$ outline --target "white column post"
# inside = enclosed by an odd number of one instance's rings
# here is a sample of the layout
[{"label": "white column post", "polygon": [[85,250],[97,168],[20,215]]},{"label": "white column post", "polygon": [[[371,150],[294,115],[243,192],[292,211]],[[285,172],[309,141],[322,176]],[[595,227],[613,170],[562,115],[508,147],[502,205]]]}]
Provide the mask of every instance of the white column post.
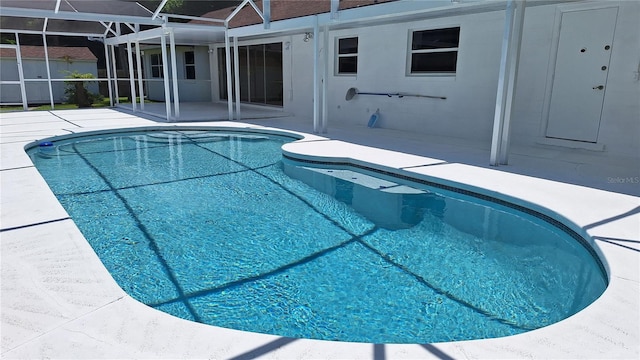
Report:
[{"label": "white column post", "polygon": [[168,121],[171,121],[171,95],[169,85],[168,74],[166,46],[166,34],[162,33],[161,38],[162,63],[163,79],[165,97],[165,101],[166,117]]},{"label": "white column post", "polygon": [[128,69],[129,73],[130,95],[132,103],[132,109],[135,113],[137,110],[137,106],[135,86],[134,70],[133,63],[133,59],[131,41],[127,41],[127,51]]},{"label": "white column post", "polygon": [[18,74],[20,82],[20,88],[22,100],[23,108],[24,110],[28,110],[28,104],[26,92],[26,87],[23,69],[22,58],[21,54],[19,37],[19,33],[15,32],[16,48],[16,55],[18,70]]},{"label": "white column post", "polygon": [[505,12],[505,20],[501,55],[500,60],[500,66],[497,90],[492,139],[490,158],[490,165],[495,166],[499,166],[499,157],[503,128],[505,109],[505,104],[507,96],[508,67],[509,61],[508,57],[511,44],[511,37],[514,21],[514,13],[515,9],[514,0],[508,0]]},{"label": "white column post", "polygon": [[235,93],[236,111],[236,119],[239,120],[241,119],[241,107],[240,90],[239,67],[238,37],[233,37],[233,45],[234,67],[235,71],[234,72]]},{"label": "white column post", "polygon": [[105,41],[104,43],[103,41],[104,46],[105,56],[105,65],[107,73],[108,93],[109,93],[110,105],[112,108],[114,105],[113,95],[112,82],[111,76],[110,59],[109,48]]},{"label": "white column post", "polygon": [[231,68],[230,44],[229,40],[228,29],[225,29],[225,49],[226,71],[227,93],[228,115],[229,121],[233,121],[233,95],[232,82],[231,75],[232,77]]},{"label": "white column post", "polygon": [[48,47],[47,42],[46,35],[43,31],[42,38],[43,36],[43,43],[45,56],[45,60],[47,73],[47,79],[50,101],[50,105],[53,110],[54,108],[54,100],[52,86],[51,74],[50,67],[48,51]]},{"label": "white column post", "polygon": [[117,69],[115,50],[116,47],[112,45],[111,48],[111,58],[112,62],[113,76],[115,95],[115,100],[116,104],[119,104],[119,97]]},{"label": "white column post", "polygon": [[331,20],[337,20],[339,16],[338,14],[339,12],[339,0],[331,0],[330,9],[330,16]]},{"label": "white column post", "polygon": [[178,84],[177,75],[177,65],[176,54],[175,39],[173,30],[170,30],[169,34],[170,42],[170,50],[172,70],[173,94],[174,115],[176,119],[180,117],[180,109],[179,105],[180,105]]},{"label": "white column post", "polygon": [[271,0],[263,0],[263,21],[264,29],[268,29],[270,28],[271,16]]},{"label": "white column post", "polygon": [[526,3],[526,0],[515,0],[516,12],[513,26],[514,26],[511,36],[511,45],[509,51],[507,93],[505,105],[504,116],[499,158],[500,164],[504,165],[508,164],[508,155],[510,143],[511,129],[511,120],[513,113],[513,104],[516,93],[516,86],[519,62],[523,28]]},{"label": "white column post", "polygon": [[145,97],[143,80],[142,65],[142,59],[140,46],[139,41],[135,41],[136,53],[136,59],[138,78],[137,77],[138,85],[138,91],[140,99],[140,107],[142,111],[144,111]]}]

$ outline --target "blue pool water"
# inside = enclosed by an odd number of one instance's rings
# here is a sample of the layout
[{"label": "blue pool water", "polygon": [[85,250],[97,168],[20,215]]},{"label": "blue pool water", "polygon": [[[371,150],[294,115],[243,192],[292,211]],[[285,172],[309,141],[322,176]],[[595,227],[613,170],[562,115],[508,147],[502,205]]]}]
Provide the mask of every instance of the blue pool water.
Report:
[{"label": "blue pool water", "polygon": [[600,296],[608,282],[592,253],[573,236],[531,214],[481,199],[348,167],[329,168],[282,159],[281,146],[295,139],[281,136],[243,132],[171,130],[142,133],[120,133],[57,141],[50,146],[28,150],[33,162],[119,285],[136,300],[175,316],[217,326],[291,337],[379,343],[425,343],[506,336],[546,326],[576,313]]}]

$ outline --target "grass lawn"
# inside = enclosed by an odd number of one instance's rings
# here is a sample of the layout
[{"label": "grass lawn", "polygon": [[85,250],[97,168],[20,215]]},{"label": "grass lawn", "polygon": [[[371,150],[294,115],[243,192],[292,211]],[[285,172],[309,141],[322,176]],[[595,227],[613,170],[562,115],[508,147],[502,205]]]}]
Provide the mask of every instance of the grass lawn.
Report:
[{"label": "grass lawn", "polygon": [[[23,106],[9,105],[11,106],[0,106],[0,112],[8,112],[23,111]],[[75,104],[61,103],[63,104],[54,104],[54,110],[76,109],[79,107]],[[108,97],[99,101],[94,102],[90,107],[95,108],[109,107],[110,103]],[[47,111],[52,109],[50,104],[29,107],[28,111]],[[130,103],[130,100],[126,97],[119,97],[119,103]],[[153,101],[145,100],[145,103],[149,103]],[[139,101],[139,98],[136,100]]]}]

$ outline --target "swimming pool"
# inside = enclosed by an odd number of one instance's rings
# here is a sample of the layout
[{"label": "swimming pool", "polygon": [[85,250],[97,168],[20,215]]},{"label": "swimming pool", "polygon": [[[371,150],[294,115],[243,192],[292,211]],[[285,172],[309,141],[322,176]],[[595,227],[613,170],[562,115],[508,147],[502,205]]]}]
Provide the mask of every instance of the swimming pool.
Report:
[{"label": "swimming pool", "polygon": [[[131,296],[152,307],[184,318],[224,327],[296,337],[384,343],[422,343],[503,336],[523,332],[556,322],[584,308],[602,293],[607,281],[592,254],[572,236],[527,212],[514,215],[514,208],[420,184],[374,176],[361,169],[340,168],[324,169],[312,164],[282,163],[280,145],[295,139],[259,133],[182,131],[112,134],[55,142],[55,148],[29,150],[33,161],[116,280]],[[398,211],[384,213],[393,203]]]}]

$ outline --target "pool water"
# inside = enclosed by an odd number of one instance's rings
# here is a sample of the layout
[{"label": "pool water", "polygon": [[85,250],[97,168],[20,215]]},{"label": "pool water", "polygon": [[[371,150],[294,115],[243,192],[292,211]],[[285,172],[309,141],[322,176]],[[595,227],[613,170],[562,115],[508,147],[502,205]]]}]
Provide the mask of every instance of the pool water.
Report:
[{"label": "pool water", "polygon": [[223,327],[290,337],[378,343],[426,343],[507,336],[550,325],[580,311],[602,294],[608,282],[595,257],[571,235],[534,216],[476,198],[344,167],[324,168],[282,160],[281,145],[296,139],[277,135],[240,132],[174,130],[112,134],[56,141],[50,146],[28,150],[35,165],[119,285],[134,298],[154,308],[185,319]]}]

